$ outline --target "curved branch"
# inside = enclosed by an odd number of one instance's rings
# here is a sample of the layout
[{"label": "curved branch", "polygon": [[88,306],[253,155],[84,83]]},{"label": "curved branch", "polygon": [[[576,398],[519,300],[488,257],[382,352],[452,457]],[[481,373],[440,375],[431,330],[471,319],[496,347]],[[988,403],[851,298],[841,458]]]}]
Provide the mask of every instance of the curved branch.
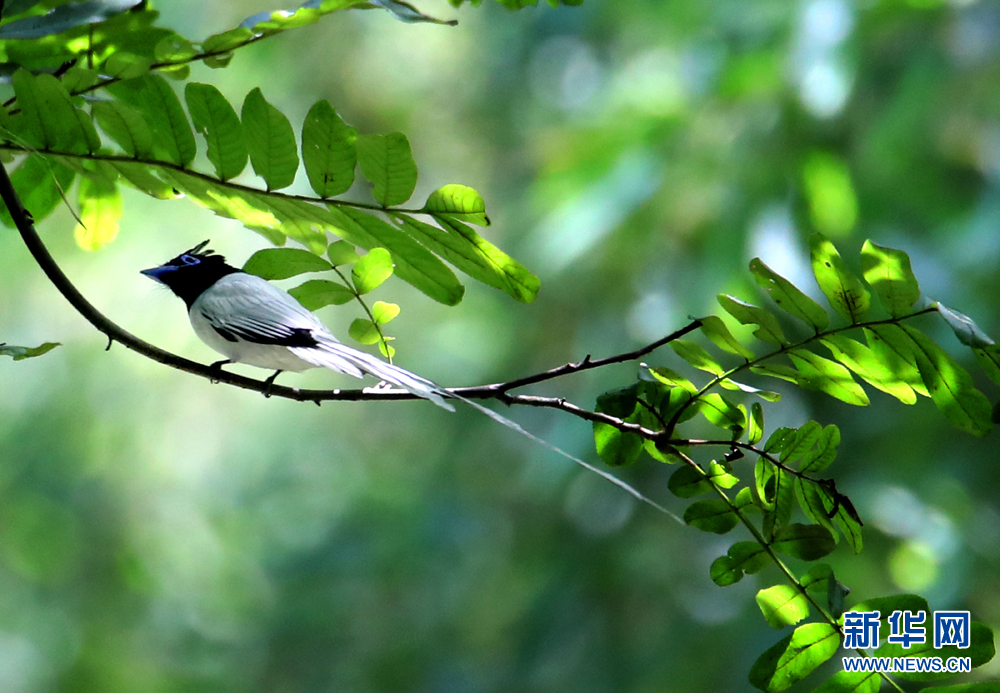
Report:
[{"label": "curved branch", "polygon": [[[0,197],[6,205],[27,248],[47,277],[78,313],[108,338],[108,348],[115,342],[167,366],[205,378],[213,382],[221,382],[241,388],[297,401],[310,401],[318,404],[323,401],[414,400],[420,398],[404,390],[376,388],[319,390],[302,389],[276,385],[210,367],[170,353],[133,335],[109,319],[83,296],[58,265],[38,235],[30,215],[23,206],[4,165],[0,164]],[[569,363],[545,372],[506,382],[472,387],[454,388],[448,390],[467,399],[494,399],[509,404],[556,408],[583,419],[603,422],[647,437],[654,436],[655,432],[602,413],[588,411],[562,399],[509,394],[510,390],[585,370],[636,359],[698,327],[699,320],[641,349],[593,361],[589,356],[579,363]]]}]

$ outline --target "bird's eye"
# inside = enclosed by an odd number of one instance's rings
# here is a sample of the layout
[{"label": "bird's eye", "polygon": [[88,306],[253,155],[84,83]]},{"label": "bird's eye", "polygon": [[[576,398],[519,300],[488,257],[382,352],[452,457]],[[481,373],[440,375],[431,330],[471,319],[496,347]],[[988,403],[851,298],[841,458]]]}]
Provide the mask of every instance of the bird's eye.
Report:
[{"label": "bird's eye", "polygon": [[182,264],[186,266],[191,266],[195,265],[200,264],[200,260],[197,258],[187,254],[185,254],[179,257]]}]

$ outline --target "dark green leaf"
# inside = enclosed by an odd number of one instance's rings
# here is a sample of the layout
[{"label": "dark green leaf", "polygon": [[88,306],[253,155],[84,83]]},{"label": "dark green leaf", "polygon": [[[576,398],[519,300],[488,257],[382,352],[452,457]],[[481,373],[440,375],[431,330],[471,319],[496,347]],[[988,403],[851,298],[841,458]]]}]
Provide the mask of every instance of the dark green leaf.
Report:
[{"label": "dark green leaf", "polygon": [[639,390],[638,383],[629,386],[615,389],[604,393],[597,397],[596,411],[609,414],[617,418],[625,420],[633,415],[638,405]]},{"label": "dark green leaf", "polygon": [[313,311],[327,305],[342,305],[352,300],[355,296],[352,290],[338,282],[326,280],[309,280],[297,287],[290,289],[289,293],[294,297],[307,309]]},{"label": "dark green leaf", "polygon": [[918,330],[905,324],[902,328],[911,339],[914,345],[913,352],[923,381],[932,399],[948,420],[959,429],[980,436],[986,435],[991,429],[992,408],[985,395],[975,388],[970,375],[940,347]]},{"label": "dark green leaf", "polygon": [[103,22],[116,15],[127,11],[139,4],[139,0],[102,0],[102,2],[82,2],[61,4],[46,13],[10,22],[0,28],[0,39],[34,39],[56,34],[85,25]]},{"label": "dark green leaf", "polygon": [[804,513],[812,522],[826,528],[836,543],[838,539],[836,526],[831,518],[831,514],[835,506],[835,502],[829,491],[824,487],[816,482],[800,478],[795,478],[795,494],[800,506]]},{"label": "dark green leaf", "polygon": [[15,130],[24,137],[29,145],[41,149],[80,154],[92,153],[100,147],[100,141],[90,117],[75,107],[62,83],[52,75],[44,74],[35,76],[22,68],[13,73],[12,81],[21,111],[15,118]]},{"label": "dark green leaf", "polygon": [[879,673],[858,672],[841,670],[813,691],[813,693],[878,693],[883,679]]},{"label": "dark green leaf", "polygon": [[810,420],[797,429],[795,429],[785,442],[781,454],[781,461],[788,465],[802,458],[807,452],[811,451],[823,432],[822,426],[818,423]]},{"label": "dark green leaf", "polygon": [[668,482],[668,489],[675,495],[682,498],[689,498],[712,491],[712,486],[703,470],[687,465],[678,468],[671,476]]},{"label": "dark green leaf", "polygon": [[768,311],[725,294],[718,295],[719,304],[738,321],[745,325],[751,324],[758,325],[758,329],[754,331],[754,335],[760,340],[779,345],[784,345],[788,344],[776,317]]},{"label": "dark green leaf", "polygon": [[847,506],[842,499],[834,519],[839,526],[843,535],[852,548],[855,553],[860,553],[863,547],[863,540],[861,527],[861,523],[852,506]]},{"label": "dark green leaf", "polygon": [[748,441],[751,445],[755,445],[763,438],[764,420],[763,409],[759,402],[753,402],[751,409],[751,415],[748,420],[748,428],[747,433]]},{"label": "dark green leaf", "polygon": [[715,345],[725,352],[740,356],[748,360],[754,359],[754,353],[748,348],[741,344],[731,332],[721,318],[715,315],[711,315],[700,319],[701,324],[700,329]]},{"label": "dark green leaf", "polygon": [[118,101],[94,102],[92,108],[93,115],[102,130],[114,140],[123,150],[127,155],[137,158],[149,158],[153,151],[153,136],[152,132],[139,112],[122,102]]},{"label": "dark green leaf", "polygon": [[994,345],[973,349],[977,359],[987,376],[995,383],[1000,385],[1000,346]]},{"label": "dark green leaf", "polygon": [[329,103],[324,100],[313,105],[306,116],[302,130],[302,157],[310,184],[315,192],[322,198],[338,195],[347,191],[353,184],[357,159],[355,144],[358,132],[344,122]]},{"label": "dark green leaf", "polygon": [[[74,171],[61,163],[58,157],[44,157],[36,155],[26,157],[11,175],[11,180],[23,206],[27,209],[36,223],[48,216],[63,199],[62,195],[67,192],[75,176]],[[0,204],[0,220],[8,227],[15,226],[5,205]]]},{"label": "dark green leaf", "polygon": [[193,132],[178,98],[169,83],[163,78],[154,74],[148,74],[141,77],[118,82],[104,87],[115,97],[140,113],[153,134],[153,154],[158,159],[186,167],[193,160],[197,150]]},{"label": "dark green leaf", "polygon": [[637,461],[643,450],[643,439],[633,433],[624,432],[608,424],[601,422],[594,422],[593,427],[596,449],[600,457],[607,465],[615,467],[628,466]]},{"label": "dark green leaf", "polygon": [[294,248],[273,248],[256,251],[243,266],[243,271],[268,280],[276,280],[289,278],[303,273],[330,270],[331,266],[327,261],[317,255],[306,250]]},{"label": "dark green leaf", "polygon": [[935,304],[938,311],[955,333],[959,340],[964,344],[975,349],[981,349],[993,345],[994,341],[969,317],[957,311],[950,309],[939,302]]},{"label": "dark green leaf", "polygon": [[813,271],[819,286],[835,310],[855,324],[863,318],[870,308],[870,295],[858,278],[848,270],[836,248],[826,237],[819,233],[813,233],[810,238],[810,246]]},{"label": "dark green leaf", "polygon": [[392,257],[388,251],[383,248],[376,247],[371,249],[367,254],[359,259],[352,268],[352,278],[356,291],[362,295],[368,293],[376,288],[389,278],[394,272]]},{"label": "dark green leaf", "polygon": [[241,118],[244,128],[246,142],[253,170],[266,182],[268,190],[277,190],[291,185],[294,180],[299,161],[294,133],[288,118],[264,98],[260,88],[256,88],[247,94],[241,110]]},{"label": "dark green leaf", "polygon": [[803,560],[814,561],[832,552],[836,543],[831,533],[825,527],[818,525],[807,525],[795,523],[783,527],[776,532],[772,546],[774,550]]},{"label": "dark green leaf", "polygon": [[768,438],[764,447],[764,451],[773,454],[780,454],[791,441],[797,430],[786,427],[781,427],[773,431]]},{"label": "dark green leaf", "polygon": [[334,266],[338,266],[356,263],[360,256],[358,254],[354,245],[346,241],[338,241],[331,244],[327,250],[327,255]]},{"label": "dark green leaf", "polygon": [[776,585],[769,588],[758,591],[755,598],[765,619],[772,628],[778,629],[798,623],[809,615],[808,599],[793,585]]},{"label": "dark green leaf", "polygon": [[223,180],[228,180],[240,174],[247,164],[248,151],[241,122],[234,109],[217,88],[211,85],[189,82],[185,88],[185,96],[195,129],[205,137],[208,146],[207,157],[214,167],[219,178]]},{"label": "dark green leaf", "polygon": [[428,198],[423,211],[435,214],[447,214],[456,220],[481,226],[489,226],[490,222],[485,212],[485,202],[479,193],[471,187],[455,184],[450,184],[436,190]]},{"label": "dark green leaf", "polygon": [[417,180],[417,168],[412,156],[408,139],[401,133],[392,133],[388,135],[359,135],[356,140],[358,162],[364,175],[374,186],[372,194],[376,201],[384,207],[390,207],[404,203],[412,196]]},{"label": "dark green leaf", "polygon": [[783,691],[806,676],[834,655],[839,647],[840,635],[834,627],[826,623],[810,623],[799,627],[791,634],[766,651],[754,664],[749,675],[750,683],[761,690],[770,692]]},{"label": "dark green leaf", "polygon": [[920,296],[919,285],[911,269],[909,257],[904,251],[881,247],[867,240],[862,248],[861,255],[863,275],[868,284],[874,288],[886,310],[894,317],[900,317],[909,313]]},{"label": "dark green leaf", "polygon": [[825,329],[829,324],[829,317],[826,312],[821,306],[786,279],[777,274],[758,258],[754,258],[750,263],[749,267],[759,285],[767,291],[776,304],[791,315],[810,325],[817,331]]},{"label": "dark green leaf", "polygon": [[799,383],[807,388],[823,392],[846,403],[858,406],[867,406],[870,402],[863,389],[856,383],[848,370],[836,362],[824,358],[803,349],[795,349],[788,354],[801,376]]},{"label": "dark green leaf", "polygon": [[765,537],[770,540],[784,527],[790,522],[791,517],[795,502],[794,485],[794,477],[780,468],[773,468],[770,478],[765,486],[764,492],[773,509],[765,513],[762,527]]},{"label": "dark green leaf", "polygon": [[708,500],[695,502],[686,509],[683,518],[685,522],[704,531],[719,534],[724,534],[732,530],[739,522],[738,516],[727,503],[720,500]]},{"label": "dark green leaf", "polygon": [[62,345],[59,343],[47,342],[35,347],[23,347],[4,344],[0,344],[0,356],[8,356],[12,357],[14,361],[18,361],[43,355],[56,347]]},{"label": "dark green leaf", "polygon": [[101,74],[119,79],[130,79],[139,77],[149,72],[153,61],[151,57],[137,55],[123,51],[119,51],[112,54],[101,67]]},{"label": "dark green leaf", "polygon": [[712,564],[710,570],[710,576],[715,583],[721,586],[727,586],[740,581],[745,574],[752,574],[760,571],[770,563],[770,557],[761,545],[755,542],[737,542],[730,547],[727,555],[717,558]]},{"label": "dark green leaf", "polygon": [[243,26],[208,37],[202,44],[202,48],[205,53],[225,53],[243,45],[253,38],[254,34],[249,28]]}]

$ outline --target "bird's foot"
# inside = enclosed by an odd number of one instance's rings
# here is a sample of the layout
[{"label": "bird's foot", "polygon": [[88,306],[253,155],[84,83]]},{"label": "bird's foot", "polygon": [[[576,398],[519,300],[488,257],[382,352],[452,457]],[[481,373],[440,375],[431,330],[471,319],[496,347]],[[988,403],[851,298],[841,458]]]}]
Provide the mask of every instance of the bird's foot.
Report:
[{"label": "bird's foot", "polygon": [[233,361],[226,359],[214,363],[209,366],[210,370],[213,371],[213,375],[210,379],[211,384],[218,384],[220,381],[219,376],[222,372],[222,366],[233,363]]},{"label": "bird's foot", "polygon": [[263,392],[265,398],[270,398],[272,394],[272,387],[277,376],[284,371],[278,370],[264,381],[266,386]]}]

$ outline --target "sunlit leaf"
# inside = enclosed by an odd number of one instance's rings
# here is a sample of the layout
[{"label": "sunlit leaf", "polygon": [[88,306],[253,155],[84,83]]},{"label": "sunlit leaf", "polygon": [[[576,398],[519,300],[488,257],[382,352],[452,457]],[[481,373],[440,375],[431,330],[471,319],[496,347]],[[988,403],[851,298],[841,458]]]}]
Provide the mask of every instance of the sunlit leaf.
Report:
[{"label": "sunlit leaf", "polygon": [[742,301],[731,296],[723,294],[718,296],[718,301],[722,307],[742,324],[746,325],[750,324],[759,325],[758,329],[754,331],[754,335],[763,341],[779,345],[784,345],[788,344],[776,317],[767,310]]},{"label": "sunlit leaf", "polygon": [[268,190],[277,190],[291,185],[294,180],[299,161],[294,133],[288,118],[280,111],[266,100],[258,86],[246,95],[241,112],[241,119],[244,127],[245,139],[253,169],[265,181]]},{"label": "sunlit leaf", "polygon": [[912,342],[899,325],[891,324],[880,324],[864,328],[867,343],[877,360],[887,368],[895,379],[905,383],[917,393],[923,396],[930,396],[921,378],[913,351]]},{"label": "sunlit leaf", "polygon": [[748,360],[753,359],[754,355],[753,351],[741,344],[731,332],[721,318],[713,314],[700,319],[700,329],[715,345],[725,352],[740,356]]},{"label": "sunlit leaf", "polygon": [[377,327],[372,321],[366,318],[357,318],[350,324],[348,332],[349,336],[356,341],[362,344],[368,345],[376,343],[380,340],[380,335]]},{"label": "sunlit leaf", "polygon": [[447,214],[460,221],[481,226],[489,226],[490,222],[485,212],[485,203],[481,195],[471,187],[455,184],[450,184],[436,190],[428,198],[424,207],[424,211],[436,214]]},{"label": "sunlit leaf", "polygon": [[751,415],[748,420],[748,426],[747,435],[748,441],[751,445],[755,445],[763,438],[764,422],[764,418],[763,409],[759,402],[754,402],[751,407]]},{"label": "sunlit leaf", "polygon": [[765,289],[777,305],[791,315],[808,324],[818,331],[825,329],[829,324],[829,317],[826,312],[821,306],[786,279],[776,273],[758,258],[754,258],[750,263],[750,269],[758,284]]},{"label": "sunlit leaf", "polygon": [[870,308],[870,295],[858,278],[848,270],[839,253],[831,242],[823,234],[816,233],[809,237],[813,272],[818,284],[834,309],[853,323],[861,321]]},{"label": "sunlit leaf", "polygon": [[392,258],[389,252],[383,248],[376,247],[371,249],[367,254],[359,259],[353,266],[351,275],[356,291],[362,295],[368,293],[376,288],[389,278],[394,273]]},{"label": "sunlit leaf", "polygon": [[122,197],[115,183],[103,177],[81,177],[78,189],[79,206],[79,222],[75,228],[74,235],[78,245],[83,249],[89,251],[97,250],[111,242],[117,237],[119,229],[119,221],[122,215],[123,207]]},{"label": "sunlit leaf", "polygon": [[701,413],[714,425],[729,431],[739,430],[741,433],[746,427],[746,418],[743,412],[733,403],[727,400],[717,393],[708,393],[700,398],[698,405]]},{"label": "sunlit leaf", "polygon": [[975,388],[968,372],[940,347],[918,330],[907,325],[901,327],[911,339],[914,345],[913,352],[922,378],[933,401],[949,421],[959,429],[978,436],[985,436],[991,429],[992,408],[986,396]]},{"label": "sunlit leaf", "polygon": [[827,623],[810,623],[799,627],[791,634],[767,650],[754,664],[749,675],[750,683],[759,689],[765,691],[783,691],[806,676],[834,655],[840,646],[840,635],[836,628]]},{"label": "sunlit leaf", "polygon": [[371,309],[375,324],[380,326],[386,324],[398,316],[400,312],[400,308],[397,304],[380,301],[377,301],[373,304]]},{"label": "sunlit leaf", "polygon": [[824,358],[803,349],[793,349],[788,355],[798,370],[801,376],[799,381],[802,386],[823,392],[846,403],[858,406],[867,406],[870,402],[864,391],[853,379],[849,371],[838,363]]},{"label": "sunlit leaf", "polygon": [[43,355],[56,347],[62,345],[59,343],[47,342],[35,347],[26,347],[3,344],[0,344],[0,356],[11,356],[14,361],[18,361]]},{"label": "sunlit leaf", "polygon": [[895,318],[908,314],[920,296],[919,285],[912,271],[908,255],[904,251],[881,247],[867,240],[862,248],[861,257],[864,278],[875,290],[886,310]]},{"label": "sunlit leaf", "polygon": [[[835,359],[876,388],[893,396],[905,404],[913,404],[916,400],[916,395],[913,390],[890,366],[877,356],[873,350],[842,334],[832,334],[824,337],[820,340],[831,352]],[[894,358],[891,363],[896,364]]]},{"label": "sunlit leaf", "polygon": [[306,116],[302,130],[302,156],[308,178],[313,189],[320,197],[325,198],[341,194],[347,191],[353,183],[357,161],[356,143],[357,131],[345,123],[327,101],[323,100],[313,105]]},{"label": "sunlit leaf", "polygon": [[778,629],[798,623],[809,615],[808,599],[793,585],[776,585],[756,592],[756,601],[765,619],[772,628]]},{"label": "sunlit leaf", "polygon": [[713,357],[706,350],[696,343],[681,339],[676,339],[669,342],[669,347],[682,358],[697,369],[706,371],[718,376],[722,375],[726,370],[721,364],[717,363]]}]

